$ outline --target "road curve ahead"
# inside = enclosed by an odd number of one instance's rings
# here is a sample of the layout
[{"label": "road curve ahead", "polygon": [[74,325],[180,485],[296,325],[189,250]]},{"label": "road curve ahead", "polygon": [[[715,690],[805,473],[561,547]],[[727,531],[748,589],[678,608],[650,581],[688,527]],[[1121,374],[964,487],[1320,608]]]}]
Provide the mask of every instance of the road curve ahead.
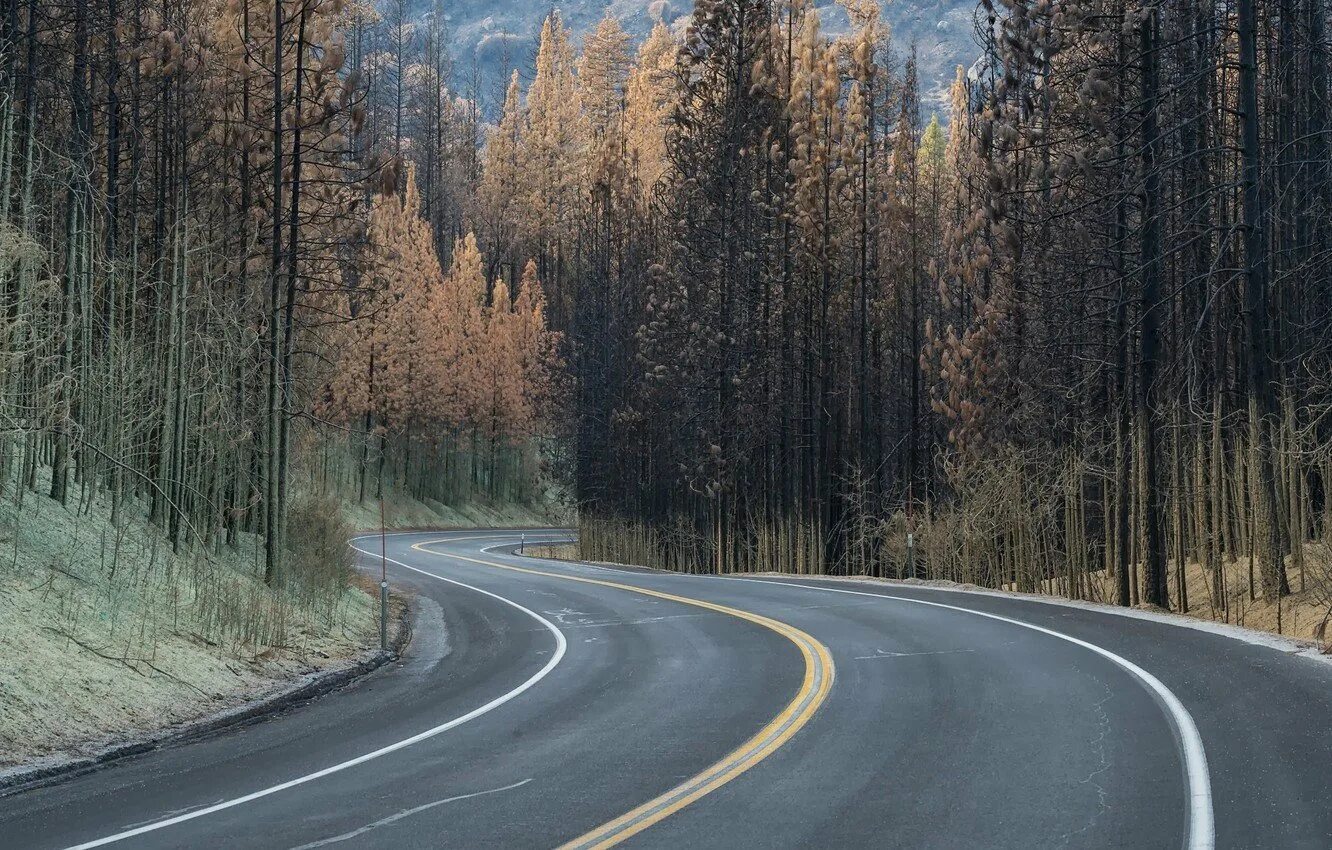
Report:
[{"label": "road curve ahead", "polygon": [[[403,660],[335,693],[263,722],[140,756],[64,782],[0,798],[0,848],[436,848],[746,847],[1055,848],[1331,848],[1332,833],[1332,667],[1226,636],[1095,610],[987,595],[829,580],[689,576],[524,558],[512,553],[518,531],[402,533],[386,538],[390,581],[417,594],[414,639]],[[361,538],[364,563],[378,563],[379,538]],[[558,534],[528,531],[528,542]]]}]

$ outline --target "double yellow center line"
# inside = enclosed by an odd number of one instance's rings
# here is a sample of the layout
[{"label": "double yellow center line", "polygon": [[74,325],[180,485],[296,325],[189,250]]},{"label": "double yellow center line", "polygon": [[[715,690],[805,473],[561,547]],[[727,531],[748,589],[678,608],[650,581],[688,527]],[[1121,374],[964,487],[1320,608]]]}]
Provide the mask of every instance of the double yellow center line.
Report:
[{"label": "double yellow center line", "polygon": [[805,664],[804,676],[800,687],[785,708],[745,743],[703,771],[657,797],[563,845],[561,850],[598,850],[614,846],[684,808],[752,768],[779,748],[809,722],[827,697],[834,679],[835,667],[827,647],[803,631],[783,622],[728,606],[623,583],[538,570],[431,550],[429,545],[453,541],[447,538],[417,543],[411,548],[430,554],[516,572],[601,586],[644,595],[725,614],[762,626],[792,642],[800,652]]}]

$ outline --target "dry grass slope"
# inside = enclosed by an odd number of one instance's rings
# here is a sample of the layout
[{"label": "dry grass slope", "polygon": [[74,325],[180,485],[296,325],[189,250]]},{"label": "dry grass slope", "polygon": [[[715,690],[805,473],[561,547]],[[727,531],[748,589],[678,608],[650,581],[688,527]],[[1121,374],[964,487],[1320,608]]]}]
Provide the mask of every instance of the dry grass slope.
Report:
[{"label": "dry grass slope", "polygon": [[131,519],[114,528],[100,504],[78,513],[41,496],[27,492],[20,508],[6,501],[0,523],[0,773],[41,760],[57,761],[87,756],[121,742],[209,716],[286,689],[307,675],[348,666],[377,644],[375,604],[370,596],[342,581],[332,590],[312,593],[312,585],[291,579],[275,590],[262,583],[262,555],[251,538],[243,536],[239,548],[201,547],[176,554],[153,526]]}]

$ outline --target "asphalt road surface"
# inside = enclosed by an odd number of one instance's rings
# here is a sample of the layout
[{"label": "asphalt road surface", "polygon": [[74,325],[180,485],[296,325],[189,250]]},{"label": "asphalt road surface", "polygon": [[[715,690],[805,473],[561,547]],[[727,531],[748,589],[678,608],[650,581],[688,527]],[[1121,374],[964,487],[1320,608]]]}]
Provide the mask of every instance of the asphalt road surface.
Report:
[{"label": "asphalt road surface", "polygon": [[[387,537],[390,582],[417,593],[414,639],[402,660],[322,698],[256,724],[125,760],[58,784],[0,797],[0,848],[259,848],[794,847],[987,848],[1332,848],[1332,666],[1216,634],[1076,607],[934,589],[824,580],[687,576],[531,559],[511,554],[518,532],[403,533]],[[378,537],[357,539],[365,563],[378,562]]]}]

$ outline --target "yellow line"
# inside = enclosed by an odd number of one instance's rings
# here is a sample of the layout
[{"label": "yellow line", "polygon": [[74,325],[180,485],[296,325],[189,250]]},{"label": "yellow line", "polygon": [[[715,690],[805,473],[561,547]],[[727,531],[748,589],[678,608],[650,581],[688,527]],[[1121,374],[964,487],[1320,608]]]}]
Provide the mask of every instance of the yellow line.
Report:
[{"label": "yellow line", "polygon": [[599,850],[613,846],[659,822],[744,773],[783,745],[809,722],[826,698],[836,672],[828,648],[807,633],[788,624],[736,608],[623,583],[537,570],[426,549],[432,544],[454,542],[458,537],[418,542],[411,548],[425,553],[517,572],[602,586],[645,595],[718,612],[754,623],[775,632],[795,644],[805,661],[805,671],[801,686],[783,710],[744,744],[697,775],[615,819],[563,845],[560,850]]}]

